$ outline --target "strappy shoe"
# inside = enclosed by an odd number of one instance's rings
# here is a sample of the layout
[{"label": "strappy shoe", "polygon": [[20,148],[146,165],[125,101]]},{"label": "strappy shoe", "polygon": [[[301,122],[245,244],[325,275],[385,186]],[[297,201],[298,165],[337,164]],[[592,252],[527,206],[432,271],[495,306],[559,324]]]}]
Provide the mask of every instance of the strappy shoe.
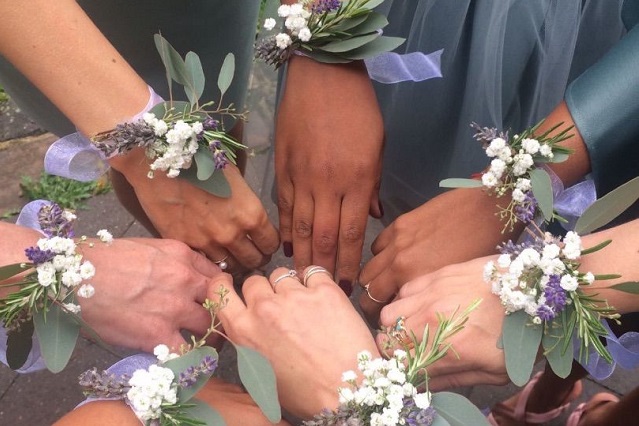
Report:
[{"label": "strappy shoe", "polygon": [[587,403],[583,403],[579,404],[576,409],[572,412],[567,421],[566,426],[577,426],[582,417],[587,413],[586,408],[586,404],[592,404],[588,409],[593,409],[598,406],[612,402],[615,403],[619,402],[619,398],[609,393],[598,393],[591,398]]},{"label": "strappy shoe", "polygon": [[[520,394],[514,409],[501,403],[496,404],[493,410],[498,412],[502,415],[519,422],[523,422],[526,424],[544,424],[558,417],[568,409],[570,405],[582,393],[582,385],[581,381],[575,382],[571,391],[566,397],[560,406],[543,413],[535,413],[526,411],[527,402],[534,387],[543,373],[544,372],[540,372],[535,375],[523,389]],[[487,418],[488,422],[493,426],[499,426],[491,411]]]}]

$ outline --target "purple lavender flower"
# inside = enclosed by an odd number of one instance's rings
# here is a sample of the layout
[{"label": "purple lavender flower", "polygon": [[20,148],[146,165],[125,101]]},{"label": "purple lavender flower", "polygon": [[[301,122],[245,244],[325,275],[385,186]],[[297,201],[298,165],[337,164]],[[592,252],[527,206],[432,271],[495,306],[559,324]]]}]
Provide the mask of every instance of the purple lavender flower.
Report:
[{"label": "purple lavender flower", "polygon": [[51,250],[42,250],[38,247],[30,247],[25,250],[25,254],[28,259],[37,266],[38,265],[45,263],[53,259],[55,255]]},{"label": "purple lavender flower", "polygon": [[340,0],[316,0],[313,4],[311,8],[312,13],[319,14],[327,13],[332,12],[338,9],[341,5]]},{"label": "purple lavender flower", "polygon": [[402,417],[406,420],[406,425],[413,426],[430,426],[433,422],[437,414],[433,407],[429,407],[425,409],[421,409],[416,406],[412,398],[404,398],[404,408],[402,411]]},{"label": "purple lavender flower", "polygon": [[558,275],[551,275],[544,291],[544,296],[546,300],[546,304],[550,307],[557,313],[561,312],[564,308],[566,303],[567,296],[565,290],[561,287],[560,283],[561,277]]},{"label": "purple lavender flower", "polygon": [[540,305],[537,309],[536,315],[543,321],[549,321],[553,320],[556,316],[556,312],[553,309],[553,308],[547,305]]},{"label": "purple lavender flower", "polygon": [[208,118],[204,120],[203,125],[204,130],[214,131],[217,130],[217,129],[219,125],[219,121],[214,119],[210,117],[208,117]]},{"label": "purple lavender flower", "polygon": [[129,375],[116,376],[115,374],[105,371],[99,372],[94,368],[81,374],[79,378],[79,383],[84,389],[83,391],[86,396],[97,398],[115,398],[124,399],[130,387],[127,382],[131,379]]},{"label": "purple lavender flower", "polygon": [[210,356],[206,356],[201,362],[198,366],[192,366],[188,367],[186,371],[181,372],[178,379],[178,386],[183,388],[187,388],[194,385],[197,381],[200,376],[204,374],[209,374],[214,372],[218,365],[218,360],[215,358]]},{"label": "purple lavender flower", "polygon": [[217,170],[224,169],[228,163],[229,162],[224,151],[222,150],[217,150],[213,152],[213,157],[215,164],[215,169]]},{"label": "purple lavender flower", "polygon": [[524,223],[528,223],[533,220],[537,206],[537,202],[531,191],[526,193],[526,199],[521,203],[515,206],[514,212],[516,217]]},{"label": "purple lavender flower", "polygon": [[42,206],[38,214],[38,220],[41,228],[47,237],[58,236],[66,238],[72,238],[74,235],[72,227],[72,221],[65,218],[63,209],[57,203],[52,203],[47,205]]}]

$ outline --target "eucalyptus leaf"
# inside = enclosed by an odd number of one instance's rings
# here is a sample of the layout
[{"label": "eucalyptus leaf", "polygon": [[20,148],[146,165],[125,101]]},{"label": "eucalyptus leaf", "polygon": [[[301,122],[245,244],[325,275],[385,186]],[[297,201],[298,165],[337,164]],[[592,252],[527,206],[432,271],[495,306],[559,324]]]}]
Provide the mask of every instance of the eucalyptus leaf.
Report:
[{"label": "eucalyptus leaf", "polygon": [[199,56],[193,52],[188,52],[185,59],[186,70],[188,74],[188,80],[189,84],[185,86],[185,90],[188,98],[189,98],[191,105],[195,105],[202,95],[204,90],[205,82],[205,77]]},{"label": "eucalyptus leaf", "polygon": [[33,314],[35,329],[40,345],[42,356],[48,369],[53,373],[57,373],[63,370],[67,364],[75,347],[80,331],[80,327],[70,314],[65,312],[58,304],[51,304],[45,318],[45,312],[41,310]]},{"label": "eucalyptus leaf", "polygon": [[[190,367],[200,365],[206,356],[216,359],[218,359],[218,354],[216,350],[211,347],[204,346],[199,348],[194,349],[179,357],[166,361],[163,366],[172,370],[177,378],[183,372],[184,372]],[[195,384],[187,388],[181,388],[179,392],[179,402],[184,403],[190,400],[206,383],[213,373],[212,371],[210,374],[203,374],[199,376]]]},{"label": "eucalyptus leaf", "polygon": [[362,6],[368,9],[372,9],[378,6],[384,2],[386,0],[370,0]]},{"label": "eucalyptus leaf", "polygon": [[199,181],[204,181],[210,178],[215,171],[215,162],[212,157],[210,150],[205,147],[200,146],[194,155],[194,158],[197,169],[197,177]]},{"label": "eucalyptus leaf", "polygon": [[220,414],[210,406],[199,399],[194,398],[189,400],[189,404],[193,404],[195,405],[184,410],[189,417],[204,422],[206,426],[225,426],[226,423]]},{"label": "eucalyptus leaf", "polygon": [[0,267],[0,281],[2,281],[9,278],[19,274],[27,270],[28,269],[32,268],[32,264],[25,264],[29,266],[24,268],[21,266],[25,263],[15,263],[17,264],[12,264]]},{"label": "eucalyptus leaf", "polygon": [[328,52],[335,53],[339,53],[351,51],[371,42],[377,38],[381,35],[376,32],[374,33],[352,37],[344,40],[340,40],[332,42],[322,46],[322,50]]},{"label": "eucalyptus leaf", "polygon": [[222,66],[219,73],[218,78],[218,87],[220,91],[222,96],[224,95],[230,86],[233,80],[235,71],[235,58],[232,53],[228,53],[225,58]]},{"label": "eucalyptus leaf", "polygon": [[439,186],[443,188],[475,188],[483,186],[481,180],[462,178],[448,178],[440,181]]},{"label": "eucalyptus leaf", "polygon": [[352,34],[365,34],[376,31],[385,27],[388,25],[388,21],[386,17],[382,14],[377,12],[371,12],[367,17],[365,21],[359,25],[353,28],[349,32]]},{"label": "eucalyptus leaf", "polygon": [[573,361],[573,352],[570,350],[564,350],[563,339],[563,326],[561,329],[551,330],[543,334],[542,341],[542,345],[545,351],[545,356],[553,371],[556,375],[562,378],[566,378],[571,372]]},{"label": "eucalyptus leaf", "polygon": [[530,379],[533,367],[541,340],[543,331],[541,326],[532,324],[528,315],[523,310],[511,313],[505,316],[503,324],[503,338],[504,352],[507,372],[509,377],[514,384],[518,386],[524,386]]},{"label": "eucalyptus leaf", "polygon": [[19,328],[10,330],[7,333],[7,346],[6,357],[8,366],[14,370],[20,369],[26,362],[33,345],[33,338],[34,326],[33,321],[27,321],[22,323],[21,323]]},{"label": "eucalyptus leaf", "polygon": [[439,416],[443,417],[451,426],[465,426],[472,425],[474,426],[489,425],[488,421],[478,408],[462,395],[450,392],[440,392],[433,394],[431,404],[437,412]]},{"label": "eucalyptus leaf", "polygon": [[181,84],[186,86],[188,82],[188,75],[185,63],[181,56],[161,34],[155,34],[154,37],[155,44],[162,61],[167,71],[167,75],[169,76],[169,86],[171,86],[171,79]]},{"label": "eucalyptus leaf", "polygon": [[215,196],[223,198],[227,198],[231,196],[231,188],[222,170],[217,170],[206,180],[200,180],[197,176],[197,166],[196,164],[185,170],[181,170],[179,177],[185,179],[195,186]]},{"label": "eucalyptus leaf", "polygon": [[553,216],[553,193],[551,179],[547,171],[541,168],[531,169],[529,173],[531,184],[533,194],[546,221],[550,221]]},{"label": "eucalyptus leaf", "polygon": [[431,426],[450,426],[450,423],[443,417],[438,415],[436,416],[435,416],[432,423],[431,422]]},{"label": "eucalyptus leaf", "polygon": [[352,60],[337,55],[321,51],[322,50],[315,50],[306,53],[309,57],[318,62],[325,63],[333,64],[344,63],[350,63]]},{"label": "eucalyptus leaf", "polygon": [[333,26],[329,29],[332,33],[341,32],[345,32],[361,24],[366,21],[368,15],[364,14],[363,15],[344,20]]},{"label": "eucalyptus leaf", "polygon": [[607,224],[618,216],[635,202],[639,197],[639,176],[617,188],[596,201],[586,210],[578,220],[575,226],[575,232],[581,235],[589,233]]},{"label": "eucalyptus leaf", "polygon": [[632,294],[639,294],[639,282],[625,282],[621,283],[610,286],[610,288],[616,290]]},{"label": "eucalyptus leaf", "polygon": [[235,345],[237,352],[238,371],[242,383],[252,398],[266,416],[271,422],[276,423],[281,420],[281,410],[278,399],[275,374],[270,364],[267,359],[257,352],[249,348],[243,346]]},{"label": "eucalyptus leaf", "polygon": [[405,38],[381,36],[367,44],[357,49],[343,54],[343,56],[352,60],[363,60],[367,58],[375,56],[381,53],[388,52],[393,50],[405,42]]}]

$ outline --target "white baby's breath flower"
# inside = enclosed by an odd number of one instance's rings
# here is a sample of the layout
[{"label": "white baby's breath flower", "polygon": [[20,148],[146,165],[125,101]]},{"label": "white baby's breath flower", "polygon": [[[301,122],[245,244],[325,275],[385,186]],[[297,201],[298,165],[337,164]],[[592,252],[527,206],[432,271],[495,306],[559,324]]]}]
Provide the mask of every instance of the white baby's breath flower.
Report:
[{"label": "white baby's breath flower", "polygon": [[291,6],[289,5],[282,5],[278,8],[277,12],[280,17],[284,18],[289,16],[291,12]]},{"label": "white baby's breath flower", "polygon": [[591,272],[587,272],[584,276],[583,278],[586,283],[588,284],[592,284],[595,280],[595,276]]},{"label": "white baby's breath flower", "polygon": [[277,47],[282,50],[286,49],[287,47],[291,45],[292,41],[289,35],[284,33],[278,33],[275,38]]},{"label": "white baby's breath flower", "polygon": [[73,303],[63,303],[62,305],[63,309],[70,312],[74,314],[79,314],[81,311],[81,306]]},{"label": "white baby's breath flower", "polygon": [[62,215],[65,220],[70,222],[76,220],[77,218],[77,216],[72,212],[68,210],[64,210],[62,214]]},{"label": "white baby's breath flower", "polygon": [[416,406],[421,409],[426,409],[430,407],[431,397],[430,392],[426,391],[427,392],[415,394],[413,398]]},{"label": "white baby's breath flower", "polygon": [[578,288],[579,284],[577,279],[574,277],[570,275],[563,275],[560,281],[560,285],[564,290],[569,291],[574,291]]},{"label": "white baby's breath flower", "polygon": [[345,382],[353,382],[357,379],[357,375],[354,371],[350,370],[346,371],[342,374],[342,381]]},{"label": "white baby's breath flower", "polygon": [[539,148],[539,154],[547,158],[553,158],[554,156],[551,146],[547,144],[542,144]]},{"label": "white baby's breath flower", "polygon": [[307,42],[311,39],[312,35],[311,32],[308,27],[301,28],[298,34],[298,38],[303,42]]},{"label": "white baby's breath flower", "polygon": [[519,203],[523,203],[526,199],[526,193],[517,188],[515,188],[512,192],[512,198],[515,202]]},{"label": "white baby's breath flower", "polygon": [[527,138],[522,140],[522,146],[526,153],[533,155],[537,153],[539,151],[540,147],[540,146],[539,142],[535,139],[534,139]]},{"label": "white baby's breath flower", "polygon": [[78,289],[77,294],[79,297],[86,298],[90,298],[95,294],[95,290],[93,286],[90,284],[84,284]]},{"label": "white baby's breath flower", "polygon": [[271,18],[267,18],[264,23],[264,29],[268,30],[266,31],[271,31],[276,26],[276,22],[275,19]]},{"label": "white baby's breath flower", "polygon": [[508,268],[511,262],[511,258],[509,254],[503,254],[498,257],[497,262],[500,268]]},{"label": "white baby's breath flower", "polygon": [[506,141],[502,138],[494,138],[486,149],[486,154],[490,157],[494,157],[498,156],[502,149],[506,147]]},{"label": "white baby's breath flower", "polygon": [[84,261],[80,267],[80,272],[79,272],[82,279],[87,280],[85,279],[90,279],[94,276],[96,271],[94,266],[91,262],[87,261]]},{"label": "white baby's breath flower", "polygon": [[111,233],[107,230],[106,229],[102,229],[97,232],[97,234],[98,238],[103,242],[109,244],[113,242],[113,237]]},{"label": "white baby's breath flower", "polygon": [[487,187],[490,188],[497,186],[499,182],[496,176],[491,172],[487,172],[482,175],[482,184]]}]

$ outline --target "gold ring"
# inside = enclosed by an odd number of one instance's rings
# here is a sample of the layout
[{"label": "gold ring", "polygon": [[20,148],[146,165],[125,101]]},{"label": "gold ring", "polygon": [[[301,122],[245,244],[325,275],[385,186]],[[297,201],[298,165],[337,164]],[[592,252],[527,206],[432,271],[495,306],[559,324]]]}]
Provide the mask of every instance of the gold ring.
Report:
[{"label": "gold ring", "polygon": [[369,281],[367,284],[362,286],[362,287],[369,299],[377,303],[382,304],[386,304],[390,302],[390,300],[386,301],[384,301],[377,299],[371,295],[369,288],[372,282],[373,281]]},{"label": "gold ring", "polygon": [[217,264],[222,271],[226,270],[228,267],[228,263],[225,261],[227,260],[229,256],[227,255],[220,260],[218,261],[212,261],[216,264]]},{"label": "gold ring", "polygon": [[312,266],[312,267],[308,269],[304,275],[302,284],[307,287],[307,281],[311,275],[318,273],[324,273],[328,275],[331,280],[333,279],[332,274],[326,269],[320,266]]},{"label": "gold ring", "polygon": [[284,279],[289,278],[293,278],[297,280],[299,283],[299,279],[297,276],[297,272],[294,270],[289,270],[289,271],[275,279],[272,284],[273,289],[275,289],[276,284],[277,284]]}]

